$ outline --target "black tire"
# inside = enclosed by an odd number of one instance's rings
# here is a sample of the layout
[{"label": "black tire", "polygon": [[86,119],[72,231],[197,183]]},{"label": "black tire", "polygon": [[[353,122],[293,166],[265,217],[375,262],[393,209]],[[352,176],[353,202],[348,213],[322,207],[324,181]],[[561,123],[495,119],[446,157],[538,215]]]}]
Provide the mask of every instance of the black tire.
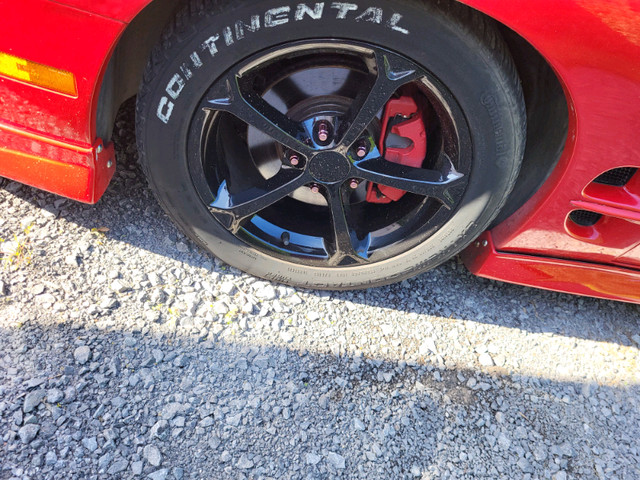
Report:
[{"label": "black tire", "polygon": [[[191,2],[173,21],[154,50],[138,96],[136,128],[141,161],[152,189],[169,216],[198,244],[227,263],[253,275],[297,286],[333,289],[367,288],[396,282],[436,266],[460,252],[484,230],[501,209],[516,180],[524,149],[526,123],[523,98],[517,73],[505,45],[491,20],[457,3],[438,2],[438,6],[403,0],[380,0],[351,10],[353,4],[307,2],[307,10],[299,2],[263,1]],[[336,54],[340,59],[338,67],[372,58],[404,66],[420,78],[407,88],[416,90],[417,101],[432,102],[424,110],[435,111],[441,158],[450,159],[451,170],[465,180],[447,190],[438,183],[438,193],[416,200],[412,189],[403,199],[387,206],[364,203],[354,207],[341,186],[319,184],[333,223],[320,233],[327,255],[319,260],[302,247],[303,253],[269,244],[249,231],[258,224],[252,220],[249,226],[235,210],[230,217],[223,215],[233,202],[212,202],[236,173],[229,173],[225,143],[248,142],[249,132],[237,130],[238,104],[231,84],[220,79],[243,63],[258,59],[243,71],[253,84],[241,87],[259,91],[254,85],[274,69],[280,72],[292,63],[298,73],[303,62]],[[354,233],[357,227],[346,225],[349,246],[340,247],[340,212],[365,212],[379,212],[395,226],[412,220],[394,220],[405,208],[421,220],[406,231],[398,227],[400,238],[380,240],[380,249],[369,253],[369,247],[354,247],[363,235],[371,243],[371,214],[357,222],[366,233]],[[357,123],[357,96],[336,116],[336,125],[345,124],[345,131]],[[315,138],[312,152],[304,161],[318,171],[321,167]],[[347,73],[375,82],[359,65]],[[342,168],[336,155],[322,159],[333,170]],[[273,113],[259,97],[255,103],[267,117]],[[303,205],[305,216],[313,215],[323,207]],[[401,68],[389,67],[388,79],[399,77]],[[269,181],[260,179],[254,188],[268,189]],[[375,139],[370,123],[361,134]],[[282,233],[283,245],[289,245],[289,234]],[[278,220],[287,209],[278,206]],[[360,165],[349,157],[353,171]],[[281,219],[286,225],[299,220]],[[210,102],[214,95],[226,98]],[[337,201],[342,210],[331,209]],[[430,166],[429,171],[437,171],[442,167]],[[218,94],[223,85],[228,94]],[[203,113],[213,103],[213,112]],[[442,175],[449,183],[455,177]],[[278,202],[293,202],[289,197]],[[314,39],[314,50],[308,45]]]}]

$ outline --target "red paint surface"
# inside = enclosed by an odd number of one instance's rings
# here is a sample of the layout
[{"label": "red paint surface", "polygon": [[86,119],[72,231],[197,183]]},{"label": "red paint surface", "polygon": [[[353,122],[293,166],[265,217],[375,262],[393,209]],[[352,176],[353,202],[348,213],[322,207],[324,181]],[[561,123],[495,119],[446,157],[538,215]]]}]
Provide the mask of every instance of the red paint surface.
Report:
[{"label": "red paint surface", "polygon": [[549,290],[634,303],[640,303],[640,271],[611,265],[601,265],[571,260],[547,258],[515,253],[497,252],[490,233],[487,232],[461,254],[466,265],[472,273],[487,278]]},{"label": "red paint surface", "polygon": [[[570,115],[569,136],[564,154],[551,176],[529,202],[491,232],[496,253],[484,257],[471,249],[464,255],[473,271],[481,275],[512,282],[575,293],[640,302],[640,287],[635,270],[580,263],[586,261],[603,264],[623,263],[638,268],[640,264],[640,234],[635,223],[612,215],[609,225],[619,221],[620,239],[608,245],[570,231],[566,226],[568,214],[584,201],[619,209],[621,201],[586,187],[605,170],[625,166],[640,167],[640,13],[640,0],[462,0],[507,25],[528,40],[554,67],[569,99]],[[95,110],[101,79],[115,43],[127,24],[149,1],[37,0],[0,0],[0,51],[75,73],[78,86],[78,98],[70,98],[0,77],[0,174],[41,188],[84,201],[96,202],[111,175],[95,157]],[[637,209],[637,191],[626,197],[627,210]]]}]

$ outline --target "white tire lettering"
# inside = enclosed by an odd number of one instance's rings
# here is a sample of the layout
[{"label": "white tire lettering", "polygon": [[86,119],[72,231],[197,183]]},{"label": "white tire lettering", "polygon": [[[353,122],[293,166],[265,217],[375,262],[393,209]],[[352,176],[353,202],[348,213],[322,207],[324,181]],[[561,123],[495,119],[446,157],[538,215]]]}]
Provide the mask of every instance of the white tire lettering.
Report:
[{"label": "white tire lettering", "polygon": [[[189,56],[189,60],[179,66],[179,73],[175,73],[168,83],[165,90],[168,96],[161,97],[156,114],[163,123],[167,124],[171,116],[174,106],[173,100],[177,100],[185,86],[187,81],[193,77],[195,71],[203,66],[203,60],[195,50]],[[270,28],[285,24],[292,20],[301,21],[308,17],[313,20],[322,20],[325,10],[325,2],[316,2],[314,3],[298,3],[291,17],[292,9],[288,6],[284,6],[267,10],[264,14],[263,27]],[[248,23],[242,20],[238,20],[231,26],[227,26],[222,29],[221,34],[212,35],[203,42],[200,47],[203,52],[208,52],[212,58],[219,52],[217,43],[222,37],[226,46],[231,46],[237,41],[244,39],[248,32],[258,32],[261,27],[261,15],[252,15]],[[369,7],[353,18],[357,22],[368,22],[376,24],[382,24],[384,17],[383,8]],[[358,12],[359,6],[353,3],[339,2],[331,2],[330,8],[336,11],[335,19],[342,20],[346,19],[351,12]],[[385,27],[402,34],[407,35],[411,32],[399,24],[404,17],[398,13],[393,13],[385,23]]]},{"label": "white tire lettering", "polygon": [[402,18],[402,15],[398,13],[394,13],[391,18],[387,21],[386,26],[390,28],[395,31],[408,35],[410,32],[406,29],[399,26],[398,25],[398,24]]},{"label": "white tire lettering", "polygon": [[356,21],[367,21],[373,23],[379,24],[382,22],[383,12],[381,8],[369,7],[362,13],[355,18]]},{"label": "white tire lettering", "polygon": [[233,33],[231,28],[226,26],[223,30],[223,35],[225,42],[226,46],[231,46],[234,42]]},{"label": "white tire lettering", "polygon": [[202,61],[197,53],[197,52],[194,51],[190,56],[191,61],[193,65],[195,68],[199,68],[203,65]]},{"label": "white tire lettering", "polygon": [[236,39],[239,40],[243,39],[245,35],[245,29],[251,32],[257,32],[260,28],[260,17],[257,15],[252,15],[249,25],[242,21],[237,21],[235,24],[235,29]]},{"label": "white tire lettering", "polygon": [[338,11],[335,19],[345,19],[349,11],[357,11],[359,7],[355,4],[351,3],[336,2],[331,3],[331,9],[337,9]]},{"label": "white tire lettering", "polygon": [[179,96],[185,85],[185,81],[183,79],[180,75],[176,73],[171,79],[167,85],[166,91],[173,100],[176,100]]},{"label": "white tire lettering", "polygon": [[296,9],[295,16],[295,21],[302,21],[306,13],[311,19],[317,20],[322,18],[324,7],[324,2],[320,2],[315,4],[313,10],[305,4],[299,4]]},{"label": "white tire lettering", "polygon": [[219,35],[214,35],[205,40],[201,46],[202,50],[205,51],[203,50],[209,51],[209,52],[212,57],[216,55],[218,51],[218,49],[215,42],[219,40]]},{"label": "white tire lettering", "polygon": [[167,97],[163,96],[160,101],[158,107],[157,112],[157,116],[163,123],[167,124],[171,116],[174,106],[173,102],[170,101]]},{"label": "white tire lettering", "polygon": [[264,18],[265,18],[264,23],[265,27],[273,27],[284,24],[289,22],[289,17],[290,9],[289,5],[277,8],[271,9],[266,12]]}]

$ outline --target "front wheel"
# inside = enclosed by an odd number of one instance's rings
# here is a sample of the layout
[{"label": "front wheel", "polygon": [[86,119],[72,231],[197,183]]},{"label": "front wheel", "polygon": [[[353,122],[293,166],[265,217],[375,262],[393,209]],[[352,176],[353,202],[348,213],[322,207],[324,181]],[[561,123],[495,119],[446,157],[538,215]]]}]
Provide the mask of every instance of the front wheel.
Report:
[{"label": "front wheel", "polygon": [[455,255],[483,231],[500,210],[515,181],[523,153],[525,118],[522,94],[512,62],[496,31],[481,17],[462,6],[432,7],[406,2],[367,7],[338,3],[294,4],[274,7],[268,2],[233,2],[224,7],[192,7],[180,13],[151,58],[138,99],[137,130],[141,159],[151,185],[166,211],[191,238],[227,263],[255,275],[293,285],[317,288],[361,288],[391,283],[427,270]]}]

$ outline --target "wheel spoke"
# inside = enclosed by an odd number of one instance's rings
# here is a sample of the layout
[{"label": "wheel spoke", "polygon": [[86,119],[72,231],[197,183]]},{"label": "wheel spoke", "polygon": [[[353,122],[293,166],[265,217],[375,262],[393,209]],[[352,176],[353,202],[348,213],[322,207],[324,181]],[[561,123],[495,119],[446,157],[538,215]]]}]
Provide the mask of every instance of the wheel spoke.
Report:
[{"label": "wheel spoke", "polygon": [[[417,168],[411,167],[388,161],[380,157],[373,159],[357,162],[355,166],[357,175],[368,181],[436,199],[442,203],[447,209],[453,208],[459,199],[457,194],[458,188],[466,183],[466,177],[452,168],[447,173],[436,170]],[[451,164],[447,158],[447,164]]]},{"label": "wheel spoke", "polygon": [[230,194],[227,182],[223,181],[218,189],[215,201],[209,205],[209,209],[223,225],[234,233],[238,231],[243,220],[257,213],[287,196],[311,180],[307,174],[291,169],[282,169],[273,177],[264,181],[262,185],[253,187],[238,193]]},{"label": "wheel spoke", "polygon": [[219,80],[213,90],[209,92],[205,110],[223,111],[231,114],[248,124],[268,135],[281,144],[308,157],[314,150],[303,142],[308,135],[302,125],[292,120],[268,103],[259,95],[249,88],[243,90],[240,84],[241,78],[234,74],[230,74],[224,79]]},{"label": "wheel spoke", "polygon": [[341,129],[341,144],[343,149],[348,149],[355,141],[359,139],[367,127],[384,107],[395,91],[402,86],[425,75],[414,63],[389,52],[375,49],[373,59],[374,63],[370,67],[371,74],[376,76],[368,89],[364,88],[354,100]]},{"label": "wheel spoke", "polygon": [[351,263],[366,263],[368,260],[367,250],[370,242],[368,237],[361,241],[357,240],[355,232],[350,228],[345,207],[345,193],[341,183],[327,185],[326,192],[327,201],[331,212],[333,232],[333,251],[329,253],[329,264],[335,266],[342,264],[347,260]]}]

